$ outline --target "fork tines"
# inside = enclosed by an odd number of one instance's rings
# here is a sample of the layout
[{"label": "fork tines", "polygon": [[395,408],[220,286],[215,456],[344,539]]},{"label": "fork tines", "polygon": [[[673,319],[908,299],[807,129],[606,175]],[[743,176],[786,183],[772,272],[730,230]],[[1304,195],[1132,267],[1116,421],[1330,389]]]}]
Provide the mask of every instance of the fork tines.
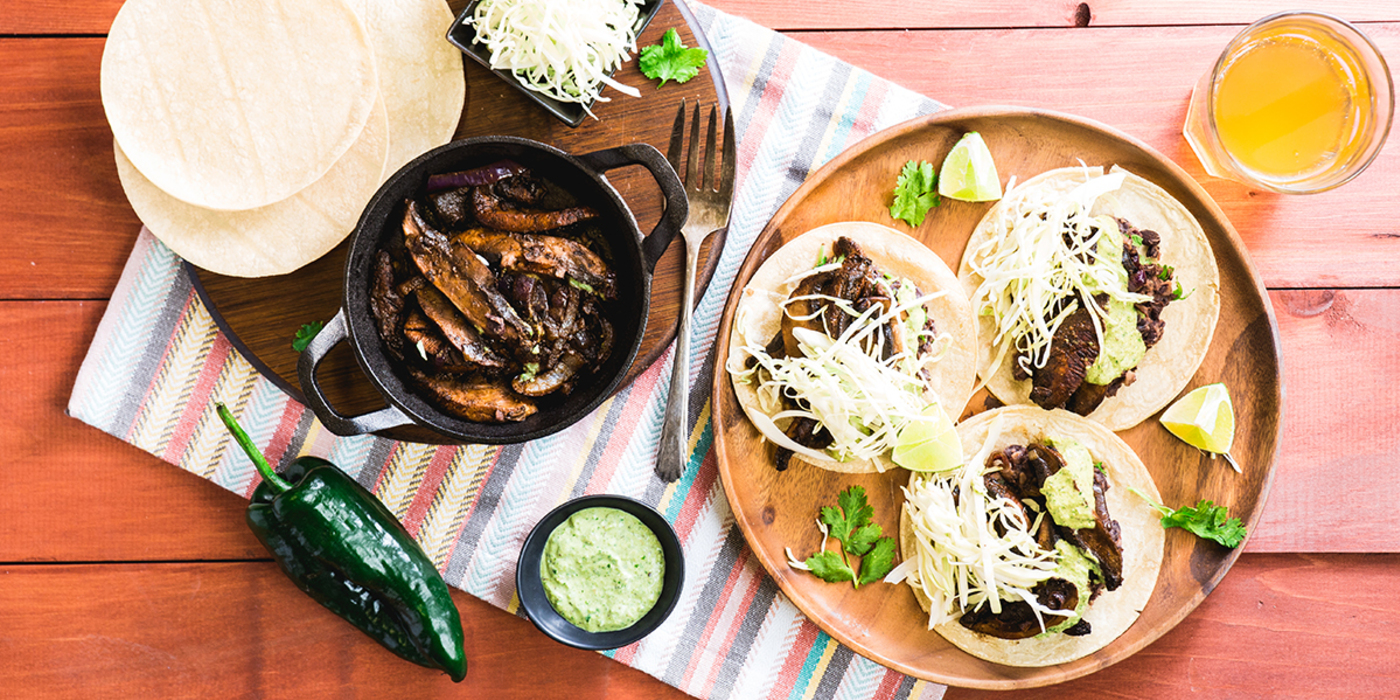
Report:
[{"label": "fork tines", "polygon": [[[732,186],[736,161],[734,150],[735,138],[732,114],[726,109],[724,121],[724,138],[722,150],[716,151],[719,117],[717,104],[710,107],[704,147],[704,162],[702,168],[700,162],[701,115],[702,107],[698,101],[693,105],[689,140],[685,137],[687,104],[683,99],[678,108],[672,132],[667,155],[668,160],[689,190],[698,192],[706,190],[723,194]],[[723,162],[717,170],[716,162],[722,153]],[[682,169],[682,156],[685,156],[685,165]],[[685,146],[687,141],[692,145],[688,150]]]}]

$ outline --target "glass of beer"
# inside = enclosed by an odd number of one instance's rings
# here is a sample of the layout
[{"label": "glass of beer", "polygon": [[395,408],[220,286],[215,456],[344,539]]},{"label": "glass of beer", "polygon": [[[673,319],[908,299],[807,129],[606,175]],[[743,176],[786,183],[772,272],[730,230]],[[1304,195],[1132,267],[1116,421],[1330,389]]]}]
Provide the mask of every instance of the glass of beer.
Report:
[{"label": "glass of beer", "polygon": [[1384,59],[1374,44],[1353,25],[1325,13],[1287,12],[1265,17],[1238,33],[1193,91],[1183,133],[1208,173],[1281,193],[1300,194],[1319,192],[1339,186],[1360,174],[1380,151],[1391,125],[1394,102],[1393,83]]}]

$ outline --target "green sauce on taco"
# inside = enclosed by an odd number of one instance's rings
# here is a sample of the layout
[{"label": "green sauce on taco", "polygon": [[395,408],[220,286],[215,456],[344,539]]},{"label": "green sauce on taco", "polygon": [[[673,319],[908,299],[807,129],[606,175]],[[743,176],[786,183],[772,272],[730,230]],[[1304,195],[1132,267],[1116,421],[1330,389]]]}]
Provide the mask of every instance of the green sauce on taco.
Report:
[{"label": "green sauce on taco", "polygon": [[[1046,409],[1063,408],[1092,418],[1117,431],[1131,427],[1166,405],[1183,388],[1204,357],[1219,313],[1219,273],[1208,241],[1199,223],[1182,204],[1152,183],[1118,168],[1105,175],[1100,168],[1074,167],[1045,172],[1022,183],[988,211],[972,235],[960,266],[960,277],[979,316],[982,348],[979,371],[990,391],[1006,404],[1032,403]],[[1201,290],[1183,298],[1179,288]]]},{"label": "green sauce on taco", "polygon": [[968,653],[1000,664],[1041,667],[1075,660],[1109,644],[1131,626],[1155,589],[1165,539],[1149,505],[1128,493],[1129,486],[1153,493],[1156,489],[1144,464],[1122,440],[1099,424],[1066,411],[1023,406],[1001,408],[975,416],[956,427],[968,462],[957,470],[911,477],[901,518],[902,562],[885,581],[908,583],[929,617],[930,627]]},{"label": "green sauce on taco", "polygon": [[975,381],[976,327],[968,300],[953,273],[937,255],[915,239],[882,225],[866,222],[844,222],[820,227],[788,241],[762,264],[741,292],[731,333],[731,355],[724,361],[739,402],[752,423],[776,447],[775,466],[782,470],[793,459],[837,472],[881,471],[896,466],[892,455],[905,435],[929,432],[961,412]]}]

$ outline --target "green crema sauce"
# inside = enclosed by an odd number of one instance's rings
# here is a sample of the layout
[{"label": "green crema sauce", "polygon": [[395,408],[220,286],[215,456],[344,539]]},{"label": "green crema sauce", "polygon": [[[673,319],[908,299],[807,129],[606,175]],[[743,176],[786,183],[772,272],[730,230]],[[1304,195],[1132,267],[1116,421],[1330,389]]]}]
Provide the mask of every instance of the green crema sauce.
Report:
[{"label": "green crema sauce", "polygon": [[541,564],[541,577],[547,597],[556,611],[568,621],[586,631],[603,632],[627,628],[645,616],[660,598],[664,575],[664,562],[661,544],[654,533],[635,516],[615,508],[595,507],[578,511],[554,530],[546,543]]}]

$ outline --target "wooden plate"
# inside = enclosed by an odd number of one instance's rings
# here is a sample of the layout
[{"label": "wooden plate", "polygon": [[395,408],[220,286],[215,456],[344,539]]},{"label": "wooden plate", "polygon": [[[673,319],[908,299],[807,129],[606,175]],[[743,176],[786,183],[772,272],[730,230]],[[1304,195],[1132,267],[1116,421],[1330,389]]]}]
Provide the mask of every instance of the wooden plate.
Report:
[{"label": "wooden plate", "polygon": [[[628,143],[650,143],[665,153],[679,102],[727,107],[728,101],[716,60],[712,58],[700,76],[683,85],[670,82],[660,88],[640,74],[635,59],[626,63],[613,77],[642,91],[642,98],[631,98],[609,90],[611,101],[594,104],[597,120],[589,119],[572,129],[474,61],[464,61],[467,91],[465,109],[454,138],[484,135],[517,135],[541,141],[578,155]],[[285,391],[304,403],[297,378],[297,354],[289,344],[302,323],[329,320],[341,306],[347,241],[322,258],[289,275],[254,279],[227,277],[189,266],[195,287],[221,329],[250,362]],[[645,335],[636,358],[619,390],[652,364],[669,346],[675,334],[684,262],[684,243],[678,235],[656,267]],[[345,414],[359,414],[385,407],[385,402],[362,373],[347,343],[342,343],[330,352],[318,373],[332,405]],[[663,199],[651,176],[638,166],[609,172],[608,179],[627,202],[643,232],[649,232],[660,218]],[[658,44],[667,28],[676,28],[686,46],[707,46],[682,0],[667,1],[638,40],[638,47]],[[695,299],[699,299],[711,279],[726,235],[721,229],[702,246]],[[442,435],[411,425],[385,432],[386,437],[433,443],[444,442]],[[451,2],[455,14],[467,4],[466,0]]]},{"label": "wooden plate", "polygon": [[[824,166],[787,200],[760,235],[738,275],[735,290],[741,290],[762,261],[785,242],[818,225],[845,220],[869,220],[910,230],[889,217],[887,209],[897,173],[908,159],[939,163],[962,133],[978,130],[988,143],[1001,176],[1022,180],[1049,169],[1073,165],[1119,165],[1164,187],[1200,220],[1212,245],[1220,271],[1222,308],[1211,348],[1188,388],[1223,380],[1231,391],[1238,423],[1233,453],[1245,471],[1242,475],[1171,436],[1154,418],[1120,434],[1146,462],[1168,506],[1194,505],[1202,497],[1225,505],[1251,528],[1257,523],[1271,479],[1279,431],[1282,395],[1277,328],[1261,282],[1239,238],[1216,204],[1184,171],[1141,142],[1089,120],[1042,111],[991,107],[949,111],[908,122],[870,137]],[[853,484],[864,485],[884,532],[895,533],[908,473],[898,469],[882,475],[843,475],[797,464],[781,474],[772,467],[772,449],[746,419],[723,369],[714,376],[713,393],[719,471],[736,519],[760,561],[790,599],[826,632],[868,658],[918,678],[956,686],[1003,689],[1048,685],[1085,675],[1128,657],[1168,631],[1194,609],[1219,582],[1239,554],[1175,528],[1167,531],[1164,563],[1150,602],[1130,630],[1100,651],[1070,663],[1042,668],[1017,668],[990,663],[960,651],[926,628],[927,618],[907,586],[830,584],[786,566],[785,546],[802,558],[821,547],[821,535],[814,524],[820,505],[836,503],[837,493]],[[913,233],[956,270],[971,231],[990,205],[943,201]],[[718,335],[717,358],[727,358],[737,291],[728,300]],[[985,392],[973,397],[964,417],[988,408]]]}]

